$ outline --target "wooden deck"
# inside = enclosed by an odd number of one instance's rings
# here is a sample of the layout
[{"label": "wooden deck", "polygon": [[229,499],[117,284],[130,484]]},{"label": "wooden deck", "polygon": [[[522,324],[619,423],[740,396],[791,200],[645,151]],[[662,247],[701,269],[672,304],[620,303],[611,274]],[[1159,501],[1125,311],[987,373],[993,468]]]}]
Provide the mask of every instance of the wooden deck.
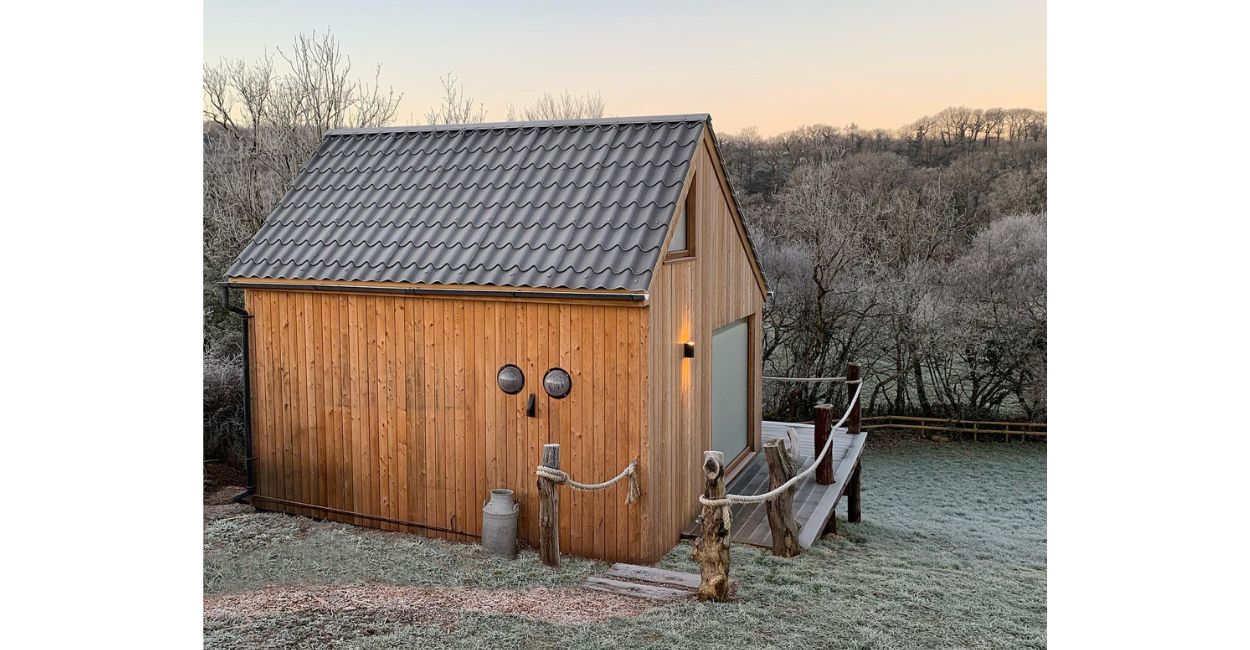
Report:
[{"label": "wooden deck", "polygon": [[[795,520],[800,527],[799,542],[803,548],[809,548],[818,538],[832,516],[838,500],[842,497],[851,473],[862,454],[867,432],[852,436],[844,429],[834,429],[832,455],[834,466],[834,482],[827,486],[816,483],[815,474],[803,480],[794,493]],[[765,503],[755,504],[740,504],[731,506],[732,520],[732,542],[771,548],[771,532],[768,524]],[[730,494],[758,494],[768,491],[768,475],[767,464],[763,453],[756,453],[730,481],[727,490]],[[764,442],[774,438],[785,438],[787,428],[795,428],[798,440],[798,452],[802,459],[804,469],[810,465],[815,455],[813,425],[781,422],[763,421],[762,436]],[[696,521],[690,523],[683,532],[683,537],[698,536],[698,525]]]}]

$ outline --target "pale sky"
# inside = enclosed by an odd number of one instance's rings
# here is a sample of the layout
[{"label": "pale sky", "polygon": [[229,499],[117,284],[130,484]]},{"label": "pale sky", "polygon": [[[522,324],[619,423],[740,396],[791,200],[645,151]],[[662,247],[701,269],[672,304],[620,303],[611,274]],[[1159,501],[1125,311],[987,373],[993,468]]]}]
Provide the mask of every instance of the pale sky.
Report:
[{"label": "pale sky", "polygon": [[361,76],[371,78],[374,63],[383,63],[382,82],[405,94],[396,123],[419,123],[441,94],[439,76],[452,69],[470,95],[486,103],[488,121],[506,120],[508,104],[525,105],[548,91],[599,92],[612,116],[711,112],[717,131],[730,134],[754,125],[764,136],[815,123],[892,129],[948,106],[1046,108],[1045,3],[1039,0],[855,0],[772,2],[635,1],[631,2],[461,2],[205,0],[205,59],[256,57],[267,47],[287,46],[297,33],[332,29]]}]

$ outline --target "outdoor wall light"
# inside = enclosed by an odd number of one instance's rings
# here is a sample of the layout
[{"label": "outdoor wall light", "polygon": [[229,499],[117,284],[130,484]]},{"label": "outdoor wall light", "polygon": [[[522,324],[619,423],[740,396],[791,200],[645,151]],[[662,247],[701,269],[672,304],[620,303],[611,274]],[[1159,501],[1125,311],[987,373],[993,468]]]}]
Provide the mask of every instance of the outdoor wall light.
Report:
[{"label": "outdoor wall light", "polygon": [[688,341],[683,344],[683,358],[694,358],[695,354],[695,345],[693,341]]},{"label": "outdoor wall light", "polygon": [[498,371],[497,381],[500,389],[507,394],[514,395],[520,392],[524,386],[524,375],[520,368],[512,364],[506,364]]}]

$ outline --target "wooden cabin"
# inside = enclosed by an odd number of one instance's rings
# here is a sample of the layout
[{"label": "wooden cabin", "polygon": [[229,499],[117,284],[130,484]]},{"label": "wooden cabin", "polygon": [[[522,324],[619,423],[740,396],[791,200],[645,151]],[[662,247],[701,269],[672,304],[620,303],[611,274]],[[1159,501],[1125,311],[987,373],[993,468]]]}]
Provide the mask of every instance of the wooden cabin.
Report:
[{"label": "wooden cabin", "polygon": [[641,500],[626,504],[624,483],[602,492],[583,492],[562,486],[559,526],[562,552],[612,561],[653,562],[671,549],[699,507],[701,451],[716,448],[739,464],[761,445],[761,312],[766,293],[764,278],[726,177],[708,114],[547,122],[331,130],[262,227],[229,270],[227,287],[241,289],[249,325],[250,416],[256,507],[469,542],[481,535],[481,508],[492,488],[511,488],[522,505],[519,536],[533,546],[538,543],[536,471],[543,443],[561,443],[561,467],[580,482],[602,482],[638,458]]}]

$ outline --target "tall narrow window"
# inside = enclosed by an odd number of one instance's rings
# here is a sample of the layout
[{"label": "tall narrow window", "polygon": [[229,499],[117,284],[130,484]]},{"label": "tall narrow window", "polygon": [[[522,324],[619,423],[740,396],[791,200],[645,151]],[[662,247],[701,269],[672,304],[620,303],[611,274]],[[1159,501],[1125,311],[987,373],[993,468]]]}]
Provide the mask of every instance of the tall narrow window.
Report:
[{"label": "tall narrow window", "polygon": [[695,181],[692,177],[690,188],[680,209],[674,221],[668,249],[667,258],[672,259],[690,257],[694,255],[695,224]]}]

